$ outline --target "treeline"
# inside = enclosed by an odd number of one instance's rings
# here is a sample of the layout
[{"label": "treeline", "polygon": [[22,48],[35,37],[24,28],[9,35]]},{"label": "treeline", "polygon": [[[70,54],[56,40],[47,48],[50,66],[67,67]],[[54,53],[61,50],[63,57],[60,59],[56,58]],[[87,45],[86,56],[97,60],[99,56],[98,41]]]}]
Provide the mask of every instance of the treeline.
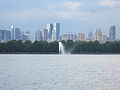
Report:
[{"label": "treeline", "polygon": [[[26,41],[24,42],[20,40],[16,41],[17,40],[11,40],[13,41],[9,41],[5,43],[0,43],[0,53],[31,53],[35,54],[33,53],[49,54],[58,54],[59,52],[59,44],[58,46],[59,42],[58,41],[50,42],[40,41],[36,41],[32,43],[31,41]],[[69,41],[61,41],[63,44],[65,48],[65,51],[69,53],[78,54],[120,54],[120,41],[113,42],[99,43],[98,41],[92,42],[93,41],[87,42],[77,41],[73,42],[72,40],[67,40]]]}]

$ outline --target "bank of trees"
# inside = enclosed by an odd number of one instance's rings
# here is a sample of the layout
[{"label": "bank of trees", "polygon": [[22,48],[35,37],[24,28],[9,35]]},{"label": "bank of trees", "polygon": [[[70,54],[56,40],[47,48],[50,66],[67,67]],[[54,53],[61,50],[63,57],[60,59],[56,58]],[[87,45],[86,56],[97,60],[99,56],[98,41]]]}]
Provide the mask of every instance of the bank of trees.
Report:
[{"label": "bank of trees", "polygon": [[[33,43],[30,41],[26,41],[24,42],[20,40],[16,41],[17,40],[12,40],[14,41],[9,41],[5,43],[0,43],[0,53],[39,53],[48,54],[46,53],[51,54],[58,54],[59,50],[58,52],[59,48],[58,41],[51,42],[37,41],[33,42]],[[97,41],[91,42],[93,41],[87,42],[77,41],[73,42],[72,40],[67,40],[69,41],[61,41],[63,44],[65,48],[66,53],[67,52],[70,52],[76,54],[100,54],[98,53],[105,54],[113,54],[118,53],[119,55],[120,51],[120,43],[119,41],[113,42],[100,43]]]}]

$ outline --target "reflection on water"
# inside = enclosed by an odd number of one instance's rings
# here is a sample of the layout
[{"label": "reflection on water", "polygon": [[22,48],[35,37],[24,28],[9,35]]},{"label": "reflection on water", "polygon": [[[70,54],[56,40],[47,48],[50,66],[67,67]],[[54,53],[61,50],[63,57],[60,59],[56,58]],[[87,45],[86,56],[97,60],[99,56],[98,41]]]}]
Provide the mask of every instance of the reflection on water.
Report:
[{"label": "reflection on water", "polygon": [[0,90],[120,90],[120,55],[103,55],[105,56],[99,55],[51,55],[0,55]]}]

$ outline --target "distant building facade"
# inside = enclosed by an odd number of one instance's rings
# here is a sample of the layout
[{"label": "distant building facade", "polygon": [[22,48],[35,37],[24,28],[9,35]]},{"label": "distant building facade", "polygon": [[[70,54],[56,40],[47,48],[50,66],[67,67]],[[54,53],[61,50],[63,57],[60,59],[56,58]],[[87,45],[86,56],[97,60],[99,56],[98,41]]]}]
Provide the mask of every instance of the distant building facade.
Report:
[{"label": "distant building facade", "polygon": [[90,31],[88,35],[87,41],[93,41],[93,32]]},{"label": "distant building facade", "polygon": [[12,40],[11,39],[11,31],[4,30],[0,30],[0,42],[4,42]]},{"label": "distant building facade", "polygon": [[116,27],[115,26],[111,26],[109,30],[109,37],[110,41],[115,41],[116,37]]},{"label": "distant building facade", "polygon": [[60,41],[63,40],[63,35],[59,35],[59,39]]},{"label": "distant building facade", "polygon": [[36,30],[35,39],[37,41],[42,41],[43,39],[42,31],[38,30],[37,32]]},{"label": "distant building facade", "polygon": [[63,34],[63,40],[73,40],[73,34],[69,32],[70,33]]},{"label": "distant building facade", "polygon": [[72,40],[76,41],[77,39],[77,34],[74,34],[74,38],[73,36],[74,39]]},{"label": "distant building facade", "polygon": [[21,30],[19,28],[15,28],[15,34],[14,32],[15,36],[15,40],[20,40],[21,38]]},{"label": "distant building facade", "polygon": [[78,33],[78,35],[77,40],[84,41],[85,41],[85,34],[83,33]]},{"label": "distant building facade", "polygon": [[31,36],[29,31],[26,31],[26,33],[22,32],[21,39],[24,41],[31,40]]},{"label": "distant building facade", "polygon": [[102,36],[102,40],[103,38],[102,43],[105,43],[109,41],[109,39],[107,35],[105,34],[103,35]]},{"label": "distant building facade", "polygon": [[14,40],[15,40],[15,29],[13,25],[11,27],[11,33],[12,31],[11,35],[11,39]]},{"label": "distant building facade", "polygon": [[94,41],[100,41],[98,42],[102,43],[102,31],[101,33],[100,29],[97,29],[94,36]]},{"label": "distant building facade", "polygon": [[60,32],[60,23],[55,23],[53,24],[52,37],[52,41],[58,41],[59,40]]},{"label": "distant building facade", "polygon": [[48,40],[51,40],[52,38],[53,26],[53,24],[48,24],[47,23],[46,28],[48,31]]},{"label": "distant building facade", "polygon": [[48,41],[49,34],[48,33],[48,29],[44,29],[43,34],[43,41]]}]

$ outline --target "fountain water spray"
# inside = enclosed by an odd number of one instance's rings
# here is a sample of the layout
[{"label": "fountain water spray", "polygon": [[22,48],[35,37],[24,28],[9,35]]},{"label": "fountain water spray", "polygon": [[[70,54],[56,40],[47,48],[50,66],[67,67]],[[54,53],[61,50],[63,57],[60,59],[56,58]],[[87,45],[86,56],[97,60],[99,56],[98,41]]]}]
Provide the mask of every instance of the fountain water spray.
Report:
[{"label": "fountain water spray", "polygon": [[65,50],[63,45],[60,41],[59,43],[59,54],[65,54]]}]

